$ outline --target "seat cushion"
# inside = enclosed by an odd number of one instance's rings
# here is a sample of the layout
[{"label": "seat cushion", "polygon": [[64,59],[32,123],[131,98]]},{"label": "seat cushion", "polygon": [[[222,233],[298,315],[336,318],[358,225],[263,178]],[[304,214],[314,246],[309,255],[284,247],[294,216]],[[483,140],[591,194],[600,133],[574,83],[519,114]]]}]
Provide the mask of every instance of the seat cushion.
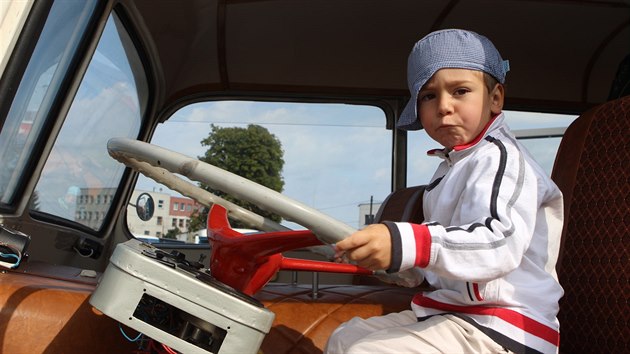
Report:
[{"label": "seat cushion", "polygon": [[282,354],[295,353],[305,354],[310,353],[321,353],[331,332],[342,323],[356,316],[364,318],[409,309],[412,296],[419,290],[384,285],[380,286],[336,285],[321,286],[314,299],[310,285],[269,284],[255,296],[269,309],[274,312],[276,316],[271,331],[265,338],[260,351],[264,353]]},{"label": "seat cushion", "polygon": [[[67,272],[68,267],[48,266],[48,274],[44,275],[27,272],[0,272],[0,352],[5,353],[131,353],[138,346],[125,340],[120,333],[117,322],[93,309],[88,300],[95,287],[95,281],[79,279],[80,270],[76,269],[76,274],[69,280]],[[54,269],[60,270],[56,277]],[[20,269],[25,271],[26,266]]]}]

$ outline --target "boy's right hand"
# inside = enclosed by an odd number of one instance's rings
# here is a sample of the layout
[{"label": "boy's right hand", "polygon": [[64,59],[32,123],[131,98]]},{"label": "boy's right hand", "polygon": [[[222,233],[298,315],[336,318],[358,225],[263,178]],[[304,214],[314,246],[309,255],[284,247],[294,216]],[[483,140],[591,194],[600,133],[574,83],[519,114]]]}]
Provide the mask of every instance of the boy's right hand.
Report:
[{"label": "boy's right hand", "polygon": [[340,262],[344,256],[358,265],[371,270],[384,270],[389,268],[391,264],[391,236],[388,228],[382,224],[373,224],[351,235],[342,241],[338,242],[335,246],[335,259]]}]

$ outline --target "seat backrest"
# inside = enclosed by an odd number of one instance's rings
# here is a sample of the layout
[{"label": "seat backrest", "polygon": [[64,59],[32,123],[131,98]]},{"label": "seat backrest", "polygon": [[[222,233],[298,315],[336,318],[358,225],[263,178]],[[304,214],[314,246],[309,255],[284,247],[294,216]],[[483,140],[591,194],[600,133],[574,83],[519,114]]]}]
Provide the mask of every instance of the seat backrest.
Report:
[{"label": "seat backrest", "polygon": [[[424,221],[423,208],[423,196],[426,185],[415,186],[402,188],[390,193],[380,206],[374,218],[374,223],[379,223],[385,221],[422,223]],[[356,275],[353,279],[353,284],[358,285],[387,285],[375,277],[371,276]]]},{"label": "seat backrest", "polygon": [[419,223],[424,222],[422,198],[426,186],[422,185],[420,186],[408,187],[397,190],[391,193],[385,200],[380,207],[375,216],[375,222],[390,221],[399,221]]},{"label": "seat backrest", "polygon": [[561,300],[559,315],[562,353],[630,353],[630,295],[628,247],[630,234],[630,95],[593,108],[582,115],[568,128],[562,140],[551,177],[563,192],[565,205],[565,222],[563,231],[560,257],[557,268],[560,282],[566,293]]}]

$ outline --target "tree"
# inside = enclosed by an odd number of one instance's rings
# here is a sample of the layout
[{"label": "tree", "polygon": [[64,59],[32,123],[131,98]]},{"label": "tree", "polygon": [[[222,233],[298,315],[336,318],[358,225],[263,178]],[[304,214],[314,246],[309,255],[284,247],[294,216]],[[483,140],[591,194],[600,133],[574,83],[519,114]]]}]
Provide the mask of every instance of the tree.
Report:
[{"label": "tree", "polygon": [[[203,156],[198,156],[200,160],[233,173],[279,192],[283,191],[284,183],[281,173],[284,165],[282,145],[278,138],[262,126],[250,124],[247,128],[231,127],[219,127],[212,124],[210,134],[201,141],[202,146],[208,146],[207,150]],[[218,196],[275,221],[280,222],[281,218],[254,205],[237,199],[221,191],[215,190],[201,183],[201,187]],[[191,216],[191,223],[190,230],[197,230],[205,226],[208,210],[203,209]],[[232,227],[248,227],[238,221],[231,220]]]},{"label": "tree", "polygon": [[177,234],[178,236],[181,232],[179,228],[178,227],[174,227],[174,228],[168,230],[166,234],[165,234],[163,238],[170,239],[177,239]]}]

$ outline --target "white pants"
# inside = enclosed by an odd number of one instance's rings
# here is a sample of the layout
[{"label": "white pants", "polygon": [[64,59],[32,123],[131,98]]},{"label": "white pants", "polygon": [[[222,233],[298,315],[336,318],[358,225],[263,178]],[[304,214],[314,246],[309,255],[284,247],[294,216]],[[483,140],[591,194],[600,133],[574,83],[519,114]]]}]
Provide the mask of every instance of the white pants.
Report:
[{"label": "white pants", "polygon": [[411,310],[365,319],[355,317],[339,326],[332,334],[325,348],[325,354],[367,354],[376,353],[380,354],[443,353],[510,353],[510,351],[501,346],[475,327],[459,317],[448,314],[435,316],[419,322]]}]

